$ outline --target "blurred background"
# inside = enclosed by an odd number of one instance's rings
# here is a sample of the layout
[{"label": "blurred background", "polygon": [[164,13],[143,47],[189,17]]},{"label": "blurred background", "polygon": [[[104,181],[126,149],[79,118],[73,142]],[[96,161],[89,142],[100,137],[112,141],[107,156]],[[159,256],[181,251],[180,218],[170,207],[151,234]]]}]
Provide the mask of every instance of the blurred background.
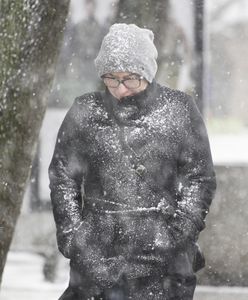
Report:
[{"label": "blurred background", "polygon": [[[239,299],[248,299],[246,289],[248,282],[248,184],[248,78],[247,74],[248,66],[248,0],[220,0],[216,1],[206,0],[161,0],[157,1],[125,0],[72,0],[63,41],[58,61],[56,74],[48,102],[48,106],[40,135],[38,149],[33,165],[31,176],[14,236],[3,277],[2,291],[0,295],[1,300],[15,299],[15,295],[25,295],[25,299],[45,299],[54,299],[60,295],[67,284],[68,276],[68,262],[58,253],[55,237],[55,230],[50,201],[47,170],[51,159],[58,129],[67,111],[76,97],[84,93],[96,90],[102,87],[94,67],[94,59],[98,53],[102,38],[107,32],[110,25],[117,22],[133,23],[154,30],[155,42],[159,52],[157,81],[171,88],[183,90],[194,97],[204,117],[208,130],[218,183],[218,189],[207,220],[207,227],[200,237],[200,244],[206,256],[206,269],[199,271],[197,292],[194,299],[234,299],[236,291]],[[31,281],[34,287],[34,293],[27,287]],[[218,293],[212,287],[219,287]],[[17,281],[14,274],[19,274]],[[227,286],[236,288],[228,290]]]}]

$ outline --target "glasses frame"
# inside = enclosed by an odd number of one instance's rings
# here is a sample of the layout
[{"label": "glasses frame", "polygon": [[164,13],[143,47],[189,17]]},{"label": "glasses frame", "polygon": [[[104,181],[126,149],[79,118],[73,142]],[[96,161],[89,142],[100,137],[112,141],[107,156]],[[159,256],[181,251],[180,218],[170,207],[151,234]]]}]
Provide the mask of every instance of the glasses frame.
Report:
[{"label": "glasses frame", "polygon": [[[133,78],[133,80],[138,80],[139,82],[139,83],[137,87],[131,88],[127,86],[126,87],[125,81],[130,80],[132,80],[132,78],[129,78],[119,79],[113,76],[109,75],[105,75],[101,76],[102,79],[104,83],[107,87],[114,88],[118,88],[120,84],[123,84],[127,89],[131,89],[130,90],[139,88],[141,86],[141,82],[144,78],[145,77],[141,76],[135,74],[131,74],[127,76],[137,76],[137,78]],[[116,87],[108,86],[104,81],[104,79],[111,79],[115,80],[118,84]]]}]

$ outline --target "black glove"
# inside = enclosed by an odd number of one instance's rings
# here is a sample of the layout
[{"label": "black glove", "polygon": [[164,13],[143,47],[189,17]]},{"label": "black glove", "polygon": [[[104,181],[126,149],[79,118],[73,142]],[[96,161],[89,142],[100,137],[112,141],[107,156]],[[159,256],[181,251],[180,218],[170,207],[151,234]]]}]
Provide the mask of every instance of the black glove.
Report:
[{"label": "black glove", "polygon": [[155,237],[154,244],[156,251],[163,253],[168,256],[173,254],[173,252],[182,250],[187,247],[189,242],[194,242],[198,239],[199,230],[198,226],[196,226],[195,222],[177,211],[172,218],[169,219],[169,221],[164,223],[164,224],[157,233]]},{"label": "black glove", "polygon": [[113,253],[111,253],[113,241],[114,239],[115,221],[112,216],[104,215],[97,215],[89,213],[82,222],[81,225],[74,234],[72,242],[71,259],[76,267],[78,272],[83,276],[87,274],[88,279],[96,284],[100,289],[104,289],[110,287],[116,283],[120,278],[122,276],[126,261],[123,256],[117,256]]}]

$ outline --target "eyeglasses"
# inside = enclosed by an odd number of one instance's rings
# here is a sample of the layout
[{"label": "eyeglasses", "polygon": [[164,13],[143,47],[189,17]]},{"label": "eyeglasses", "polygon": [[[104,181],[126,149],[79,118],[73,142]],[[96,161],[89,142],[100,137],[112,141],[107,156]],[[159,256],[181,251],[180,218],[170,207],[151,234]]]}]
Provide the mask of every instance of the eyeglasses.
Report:
[{"label": "eyeglasses", "polygon": [[102,76],[103,81],[106,86],[112,88],[116,88],[122,83],[126,88],[131,89],[135,89],[140,87],[142,79],[145,79],[141,76],[135,76],[122,79],[121,80],[115,77],[108,75],[110,76]]}]

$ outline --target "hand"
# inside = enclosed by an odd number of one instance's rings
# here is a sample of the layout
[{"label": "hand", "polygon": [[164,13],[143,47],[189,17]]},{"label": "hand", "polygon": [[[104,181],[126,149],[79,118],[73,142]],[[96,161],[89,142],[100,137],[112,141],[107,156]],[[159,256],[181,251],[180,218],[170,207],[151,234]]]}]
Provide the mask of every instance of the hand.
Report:
[{"label": "hand", "polygon": [[190,241],[196,241],[198,235],[198,231],[193,221],[186,217],[181,216],[176,213],[170,220],[170,221],[163,225],[160,229],[156,234],[154,242],[154,248],[160,252],[164,252],[169,254],[175,251],[185,248]]},{"label": "hand", "polygon": [[116,256],[112,257],[111,246],[113,244],[115,223],[111,216],[97,216],[89,213],[84,219],[81,225],[74,234],[72,246],[72,258],[73,264],[77,266],[77,271],[83,275],[86,273],[91,282],[95,282],[100,288],[108,288],[117,282],[122,275],[125,262],[124,256]]}]

